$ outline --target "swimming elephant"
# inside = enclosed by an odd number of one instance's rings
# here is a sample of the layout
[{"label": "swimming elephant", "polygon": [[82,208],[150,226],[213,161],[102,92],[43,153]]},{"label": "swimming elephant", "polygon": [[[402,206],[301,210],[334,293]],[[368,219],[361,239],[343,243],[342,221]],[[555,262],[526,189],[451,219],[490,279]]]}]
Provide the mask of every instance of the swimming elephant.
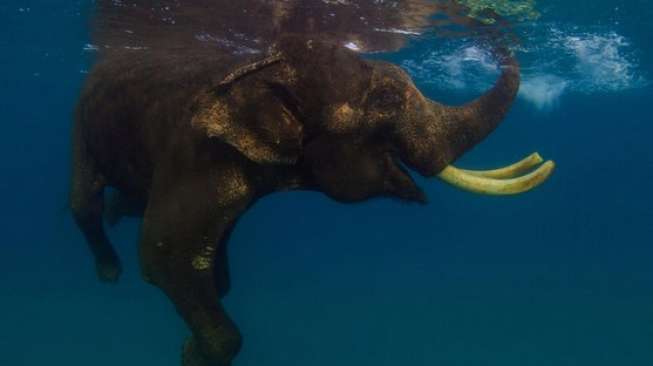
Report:
[{"label": "swimming elephant", "polygon": [[519,65],[511,54],[498,46],[495,51],[503,72],[493,88],[477,99],[461,106],[448,106],[426,98],[401,68],[388,62],[363,59],[359,53],[321,36],[290,33],[277,37],[273,45],[261,53],[246,53],[236,57],[216,52],[160,52],[155,49],[140,54],[132,48],[120,50],[98,61],[89,75],[78,104],[73,136],[73,167],[71,198],[72,212],[95,257],[98,277],[104,281],[117,281],[121,263],[103,230],[104,188],[112,187],[143,216],[140,256],[143,277],[166,293],[193,333],[183,348],[183,366],[228,366],[241,347],[241,336],[219,301],[230,289],[225,245],[238,218],[262,196],[281,190],[317,190],[340,202],[355,202],[382,196],[423,203],[427,198],[408,173],[410,169],[426,177],[438,176],[445,181],[471,191],[492,194],[513,194],[529,190],[544,181],[553,170],[553,162],[543,163],[537,154],[509,167],[492,171],[468,171],[450,165],[460,156],[485,138],[503,119],[519,89]]}]

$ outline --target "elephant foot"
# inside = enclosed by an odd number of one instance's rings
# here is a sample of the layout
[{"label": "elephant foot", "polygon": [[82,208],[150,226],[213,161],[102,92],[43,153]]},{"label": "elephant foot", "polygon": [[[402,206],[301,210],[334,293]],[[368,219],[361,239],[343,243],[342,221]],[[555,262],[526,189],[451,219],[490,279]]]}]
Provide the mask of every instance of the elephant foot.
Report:
[{"label": "elephant foot", "polygon": [[119,261],[116,257],[111,258],[104,258],[100,260],[96,261],[96,272],[98,277],[100,281],[108,283],[116,283],[121,275],[122,269],[121,265]]},{"label": "elephant foot", "polygon": [[189,337],[185,342],[183,346],[182,357],[182,366],[230,366],[232,362],[225,361],[213,360],[209,360],[208,358],[201,354],[193,338]]}]

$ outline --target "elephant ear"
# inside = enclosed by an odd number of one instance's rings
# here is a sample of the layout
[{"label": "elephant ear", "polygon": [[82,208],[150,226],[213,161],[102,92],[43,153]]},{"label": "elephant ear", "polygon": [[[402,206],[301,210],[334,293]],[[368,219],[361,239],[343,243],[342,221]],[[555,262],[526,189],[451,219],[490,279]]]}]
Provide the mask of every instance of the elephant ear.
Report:
[{"label": "elephant ear", "polygon": [[293,164],[297,162],[301,151],[304,125],[300,122],[298,104],[292,94],[279,82],[274,80],[288,70],[283,67],[277,67],[267,72],[268,68],[280,62],[279,56],[271,55],[267,57],[240,65],[231,72],[218,84],[216,89],[210,91],[200,98],[199,111],[192,119],[192,126],[213,139],[218,139],[233,147],[249,159],[257,163],[266,164]]}]

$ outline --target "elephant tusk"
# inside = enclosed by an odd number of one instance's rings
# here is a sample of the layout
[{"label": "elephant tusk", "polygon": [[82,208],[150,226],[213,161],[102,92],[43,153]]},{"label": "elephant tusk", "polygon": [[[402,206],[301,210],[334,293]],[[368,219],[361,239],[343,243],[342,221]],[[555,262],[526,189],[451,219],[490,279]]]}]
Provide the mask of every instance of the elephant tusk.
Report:
[{"label": "elephant tusk", "polygon": [[502,179],[513,178],[518,177],[526,173],[536,166],[540,164],[544,161],[539,153],[535,152],[527,157],[513,164],[498,169],[488,170],[478,170],[458,169],[462,172],[481,177],[489,178]]},{"label": "elephant tusk", "polygon": [[[518,177],[507,179],[499,179],[476,175],[450,165],[445,168],[438,176],[441,179],[454,186],[471,192],[489,195],[513,195],[523,193],[533,189],[542,184],[551,174],[555,167],[554,161],[547,161],[538,168],[530,173]],[[522,167],[519,171],[524,170]]]}]

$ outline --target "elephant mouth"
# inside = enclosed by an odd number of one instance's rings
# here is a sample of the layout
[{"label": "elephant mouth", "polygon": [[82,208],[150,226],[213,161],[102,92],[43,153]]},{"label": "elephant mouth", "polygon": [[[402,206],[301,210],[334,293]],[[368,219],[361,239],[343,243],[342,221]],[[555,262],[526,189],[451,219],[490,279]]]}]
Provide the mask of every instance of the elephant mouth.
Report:
[{"label": "elephant mouth", "polygon": [[460,169],[450,164],[437,175],[440,179],[458,188],[471,192],[488,195],[513,195],[523,193],[531,190],[537,187],[546,181],[550,176],[555,168],[555,163],[550,160],[545,162],[542,158],[539,153],[533,153],[527,157],[513,164],[501,168],[490,170],[476,170]]}]

